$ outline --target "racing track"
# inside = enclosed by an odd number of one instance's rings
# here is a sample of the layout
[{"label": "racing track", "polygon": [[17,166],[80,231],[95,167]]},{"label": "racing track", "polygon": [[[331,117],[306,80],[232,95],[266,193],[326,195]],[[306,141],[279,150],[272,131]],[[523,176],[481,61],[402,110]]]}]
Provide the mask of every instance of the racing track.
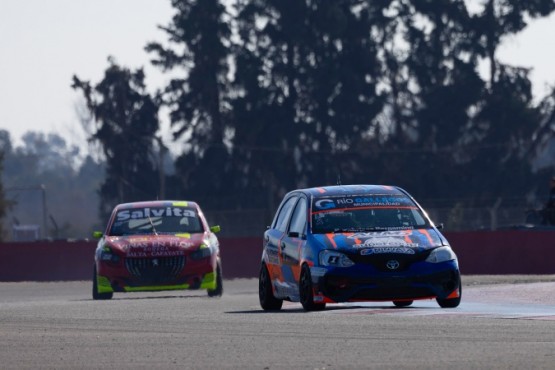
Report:
[{"label": "racing track", "polygon": [[554,368],[555,359],[555,282],[538,282],[522,284],[470,285],[464,276],[463,302],[458,309],[441,309],[432,301],[417,301],[412,308],[395,308],[389,303],[335,305],[322,312],[304,313],[298,304],[286,303],[282,312],[263,313],[258,306],[256,280],[225,280],[225,295],[219,299],[208,299],[203,292],[173,292],[118,294],[110,301],[93,301],[90,297],[90,282],[24,283],[0,283],[0,365],[1,369],[70,368],[250,368],[254,369],[423,368]]}]

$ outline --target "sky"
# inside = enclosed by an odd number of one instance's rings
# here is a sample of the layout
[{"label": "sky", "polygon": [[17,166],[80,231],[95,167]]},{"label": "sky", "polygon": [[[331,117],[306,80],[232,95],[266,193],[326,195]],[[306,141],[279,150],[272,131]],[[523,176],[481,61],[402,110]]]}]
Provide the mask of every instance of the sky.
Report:
[{"label": "sky", "polygon": [[[118,64],[134,69],[143,67],[146,74],[146,82],[151,92],[163,87],[169,78],[149,64],[149,55],[143,50],[148,41],[165,42],[167,37],[157,26],[168,25],[174,12],[169,0],[0,0],[0,129],[9,130],[13,142],[20,143],[20,138],[27,131],[55,132],[63,136],[69,143],[85,144],[85,134],[79,122],[76,107],[82,99],[80,93],[70,88],[73,75],[93,83],[100,82],[108,65],[107,58],[112,55]],[[498,58],[505,63],[532,68],[531,76],[534,93],[537,99],[547,94],[550,86],[555,86],[555,47],[548,40],[555,35],[555,13],[549,17],[531,21],[527,29],[518,35],[505,39],[498,53]],[[164,132],[168,131],[166,122]]]}]

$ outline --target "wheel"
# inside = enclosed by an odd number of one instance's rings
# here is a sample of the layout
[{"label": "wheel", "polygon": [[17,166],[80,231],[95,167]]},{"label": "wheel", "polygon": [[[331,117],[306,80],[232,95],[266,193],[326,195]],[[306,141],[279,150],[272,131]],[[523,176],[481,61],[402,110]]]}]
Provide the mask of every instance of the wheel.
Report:
[{"label": "wheel", "polygon": [[218,261],[216,268],[216,289],[212,290],[207,290],[208,296],[211,297],[221,297],[223,293],[223,282],[222,271],[220,263]]},{"label": "wheel", "polygon": [[407,307],[413,304],[413,301],[411,300],[409,301],[393,301],[393,304],[397,307]]},{"label": "wheel", "polygon": [[458,289],[459,297],[455,298],[447,299],[442,299],[436,298],[436,300],[440,307],[445,308],[454,308],[459,306],[461,300],[462,294],[462,285],[460,275],[457,278],[458,285]]},{"label": "wheel", "polygon": [[325,309],[326,303],[314,303],[314,297],[313,290],[312,279],[309,267],[304,264],[301,270],[301,274],[299,284],[299,289],[300,301],[303,307],[307,311],[312,311],[321,310]]},{"label": "wheel", "polygon": [[93,300],[108,300],[112,298],[113,296],[113,292],[105,293],[99,293],[98,290],[97,278],[96,265],[95,265],[93,269],[93,281],[92,294]]},{"label": "wheel", "polygon": [[262,308],[267,311],[270,310],[279,310],[282,308],[283,300],[278,299],[274,296],[272,288],[271,281],[266,265],[262,263],[259,278],[259,301]]}]

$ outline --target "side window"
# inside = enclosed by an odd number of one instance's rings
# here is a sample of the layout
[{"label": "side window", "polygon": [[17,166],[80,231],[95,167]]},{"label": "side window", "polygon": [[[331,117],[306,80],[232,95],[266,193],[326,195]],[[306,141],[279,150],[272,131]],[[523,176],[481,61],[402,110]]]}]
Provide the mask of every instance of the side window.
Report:
[{"label": "side window", "polygon": [[287,226],[287,222],[294,205],[298,198],[296,197],[291,197],[286,201],[280,209],[276,221],[274,225],[274,228],[283,232],[285,232]]},{"label": "side window", "polygon": [[306,218],[307,210],[307,203],[305,198],[301,198],[297,204],[291,218],[291,224],[290,222],[289,232],[295,232],[300,235],[304,235],[305,233],[307,217]]}]

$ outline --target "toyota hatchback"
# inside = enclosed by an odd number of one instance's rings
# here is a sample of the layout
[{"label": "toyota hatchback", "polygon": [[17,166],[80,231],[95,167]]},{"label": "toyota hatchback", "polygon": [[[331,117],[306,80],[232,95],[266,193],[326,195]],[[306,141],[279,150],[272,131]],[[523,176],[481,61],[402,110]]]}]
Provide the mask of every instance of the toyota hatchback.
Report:
[{"label": "toyota hatchback", "polygon": [[281,203],[271,225],[264,235],[264,244],[259,279],[259,298],[261,307],[265,310],[280,310],[284,300],[301,303],[306,311],[324,309],[327,303],[370,301],[392,301],[396,307],[410,306],[414,300],[435,299],[440,306],[446,308],[458,307],[462,292],[458,260],[448,242],[417,202],[405,191],[399,187],[375,185],[342,185],[295,190],[287,194]]}]

